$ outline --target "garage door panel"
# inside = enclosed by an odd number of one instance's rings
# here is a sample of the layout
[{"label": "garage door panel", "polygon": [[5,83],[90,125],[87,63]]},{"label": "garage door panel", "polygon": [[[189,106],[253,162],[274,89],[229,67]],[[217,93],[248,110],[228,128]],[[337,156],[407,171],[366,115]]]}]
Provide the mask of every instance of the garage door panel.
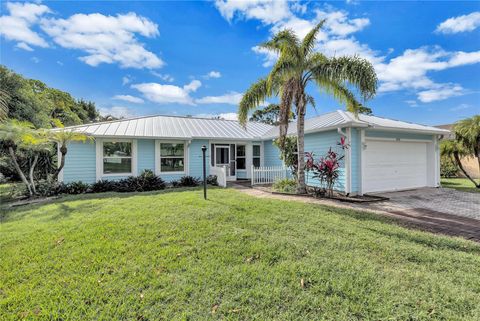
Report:
[{"label": "garage door panel", "polygon": [[364,180],[364,192],[387,191],[422,187],[427,185],[427,147],[426,143],[407,142],[401,142],[367,141],[367,147],[365,153],[366,160]]}]

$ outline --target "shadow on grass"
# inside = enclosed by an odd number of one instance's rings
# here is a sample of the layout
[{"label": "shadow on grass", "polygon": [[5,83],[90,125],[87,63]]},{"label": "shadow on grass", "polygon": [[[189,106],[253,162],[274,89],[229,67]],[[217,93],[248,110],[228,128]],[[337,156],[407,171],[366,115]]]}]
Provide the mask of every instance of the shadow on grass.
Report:
[{"label": "shadow on grass", "polygon": [[[400,241],[406,241],[412,243],[418,244],[424,246],[434,249],[460,251],[460,252],[469,253],[480,255],[480,246],[475,245],[475,243],[470,244],[460,243],[446,237],[441,239],[437,238],[433,239],[430,235],[422,235],[415,233],[409,233],[397,231],[377,229],[369,227],[367,229],[376,233],[392,238],[394,238]],[[431,234],[438,235],[437,233],[433,233]]]}]

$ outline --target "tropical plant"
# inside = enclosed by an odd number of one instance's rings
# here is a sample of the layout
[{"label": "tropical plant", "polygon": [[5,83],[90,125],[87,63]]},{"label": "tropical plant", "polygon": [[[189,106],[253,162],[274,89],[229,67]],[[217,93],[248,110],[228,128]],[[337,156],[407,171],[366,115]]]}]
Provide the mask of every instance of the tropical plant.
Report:
[{"label": "tropical plant", "polygon": [[[260,122],[271,125],[278,125],[279,123],[280,105],[276,104],[270,104],[264,108],[255,110],[252,114],[249,120],[251,121]],[[294,120],[296,115],[292,112],[290,112],[289,120]]]},{"label": "tropical plant", "polygon": [[274,191],[282,193],[287,193],[292,194],[296,193],[296,180],[287,178],[285,179],[279,180],[273,183],[272,188]]},{"label": "tropical plant", "polygon": [[[13,165],[19,176],[26,187],[30,196],[33,196],[36,192],[35,188],[34,173],[35,168],[38,162],[39,153],[49,147],[49,142],[44,130],[35,130],[32,124],[27,122],[22,122],[15,120],[11,120],[0,125],[0,139],[2,142],[2,146],[7,149]],[[22,150],[26,152],[31,160],[28,172],[28,180],[20,165],[17,158],[17,150]]]},{"label": "tropical plant", "polygon": [[[458,122],[454,125],[455,138],[459,143],[463,145],[467,152],[477,158],[477,162],[480,170],[480,115],[475,115],[470,118],[465,119]],[[477,187],[480,187],[480,184],[475,183]]]},{"label": "tropical plant", "polygon": [[62,124],[59,122],[55,123],[59,128],[53,130],[49,132],[49,139],[52,143],[57,144],[60,155],[60,159],[58,168],[55,171],[52,176],[52,180],[56,180],[59,174],[63,168],[65,164],[65,157],[68,151],[67,146],[69,142],[75,141],[79,141],[84,142],[88,140],[93,140],[93,138],[84,134],[71,130],[64,129]]},{"label": "tropical plant", "polygon": [[8,104],[10,97],[6,91],[2,89],[0,89],[0,123],[5,122],[8,117]]},{"label": "tropical plant", "polygon": [[283,148],[281,147],[281,143],[279,138],[275,139],[272,143],[279,148],[280,152],[280,158],[285,166],[289,168],[292,174],[295,178],[297,177],[298,165],[297,136],[288,136],[284,138]]},{"label": "tropical plant", "polygon": [[333,151],[331,146],[324,157],[320,157],[318,161],[315,161],[313,153],[306,153],[306,170],[313,172],[312,178],[319,180],[319,186],[327,191],[329,196],[332,197],[333,193],[334,187],[340,175],[341,162],[345,157],[345,150],[349,148],[349,146],[344,137],[341,137],[341,140],[337,144],[341,150],[342,153]]},{"label": "tropical plant", "polygon": [[298,158],[297,193],[306,193],[305,176],[304,127],[306,108],[308,103],[314,104],[313,98],[306,93],[306,89],[309,84],[313,83],[323,92],[331,95],[339,101],[346,104],[347,110],[357,114],[362,106],[350,88],[356,88],[362,99],[366,101],[375,95],[377,87],[377,76],[371,63],[364,59],[357,57],[328,57],[314,50],[318,33],[324,22],[322,21],[305,36],[303,40],[299,39],[292,30],[282,30],[260,46],[277,54],[279,57],[268,76],[260,79],[245,92],[240,103],[238,113],[240,122],[245,125],[249,111],[256,108],[270,96],[280,96],[279,128],[280,132],[280,144],[283,149],[283,143],[287,133],[289,116],[294,104],[297,119],[298,154],[302,156]]},{"label": "tropical plant", "polygon": [[456,177],[459,170],[459,169],[454,159],[450,158],[452,157],[442,155],[440,161],[440,176],[446,178]]},{"label": "tropical plant", "polygon": [[471,156],[471,151],[466,148],[463,144],[456,140],[443,140],[440,144],[440,153],[442,157],[447,157],[454,161],[462,173],[478,188],[480,188],[480,184],[475,181],[464,168],[461,159],[467,156]]}]

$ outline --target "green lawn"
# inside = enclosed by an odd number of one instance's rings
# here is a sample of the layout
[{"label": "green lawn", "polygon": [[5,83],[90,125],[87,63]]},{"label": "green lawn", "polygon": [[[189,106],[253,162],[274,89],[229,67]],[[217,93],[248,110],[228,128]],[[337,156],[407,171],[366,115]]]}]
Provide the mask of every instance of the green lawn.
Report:
[{"label": "green lawn", "polygon": [[215,319],[254,320],[480,320],[480,246],[472,242],[406,229],[373,214],[300,203],[252,198],[234,190],[211,189],[209,201],[203,201],[201,189],[176,192],[70,196],[52,203],[21,208],[8,212],[3,209],[0,230],[0,314],[2,320],[36,319],[53,320],[197,320]]},{"label": "green lawn", "polygon": [[442,177],[441,182],[442,187],[452,188],[460,191],[471,192],[475,192],[480,193],[480,189],[475,187],[473,183],[469,180],[465,178],[443,178]]}]

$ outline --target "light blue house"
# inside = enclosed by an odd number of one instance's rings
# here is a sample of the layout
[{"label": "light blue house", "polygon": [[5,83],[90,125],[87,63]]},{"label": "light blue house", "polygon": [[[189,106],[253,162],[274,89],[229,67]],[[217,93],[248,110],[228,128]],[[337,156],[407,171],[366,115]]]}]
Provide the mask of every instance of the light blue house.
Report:
[{"label": "light blue house", "polygon": [[[267,124],[249,122],[244,129],[237,121],[173,116],[150,116],[144,117],[68,127],[67,130],[74,130],[95,137],[94,142],[81,143],[75,142],[69,144],[64,168],[59,177],[63,182],[82,181],[88,183],[108,179],[118,179],[141,173],[145,169],[151,170],[168,182],[186,175],[202,177],[202,145],[207,146],[207,174],[217,174],[219,168],[224,169],[228,181],[252,178],[252,167],[259,168],[282,166],[279,151],[272,143],[278,135],[278,128]],[[357,119],[352,113],[336,111],[306,120],[305,127],[305,151],[312,152],[317,156],[323,156],[329,148],[338,149],[338,143],[343,135],[349,147],[345,152],[345,157],[341,170],[342,174],[336,189],[351,194],[407,189],[439,185],[440,176],[438,139],[449,131],[431,127],[372,116],[360,115]],[[290,123],[289,134],[296,134],[296,123]],[[314,186],[317,182],[307,175],[307,183]]]}]

